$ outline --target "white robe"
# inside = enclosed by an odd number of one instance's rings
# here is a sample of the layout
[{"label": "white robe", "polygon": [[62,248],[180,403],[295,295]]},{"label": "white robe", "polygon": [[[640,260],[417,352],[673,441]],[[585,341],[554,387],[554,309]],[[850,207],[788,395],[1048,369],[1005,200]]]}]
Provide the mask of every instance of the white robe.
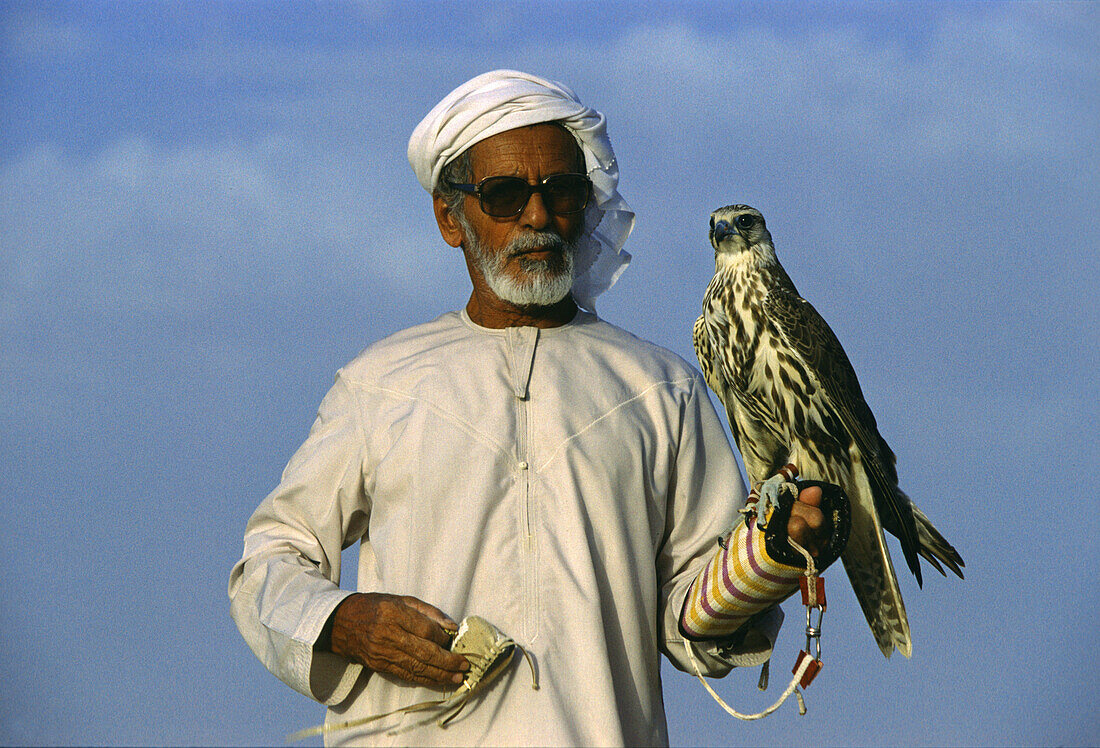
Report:
[{"label": "white robe", "polygon": [[[341,549],[361,540],[357,590],[413,595],[460,619],[469,613],[483,616],[530,651],[538,665],[540,688],[534,691],[521,656],[445,730],[431,722],[394,738],[386,731],[424,719],[420,712],[329,735],[329,743],[426,744],[642,745],[667,743],[658,655],[690,671],[676,623],[688,587],[734,521],[745,494],[734,458],[700,375],[677,356],[583,312],[563,327],[489,329],[476,326],[462,310],[399,333],[372,345],[340,371],[303,446],[289,462],[278,487],[261,503],[246,528],[244,556],[232,571],[229,588],[233,617],[250,647],[273,673],[302,693],[330,706],[327,722],[355,719],[441,696],[439,692],[399,682],[313,647],[332,610],[351,591],[339,589]],[[705,670],[714,675],[767,659],[781,615],[776,607],[734,652],[719,658],[715,644],[692,645]]]}]

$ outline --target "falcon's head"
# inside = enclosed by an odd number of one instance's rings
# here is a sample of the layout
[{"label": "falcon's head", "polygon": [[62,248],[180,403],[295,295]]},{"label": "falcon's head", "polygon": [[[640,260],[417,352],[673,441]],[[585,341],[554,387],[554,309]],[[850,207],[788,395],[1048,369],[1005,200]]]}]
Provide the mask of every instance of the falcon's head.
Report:
[{"label": "falcon's head", "polygon": [[766,264],[775,263],[776,259],[771,237],[761,213],[756,209],[746,205],[732,205],[717,209],[711,214],[709,237],[719,262],[735,263],[750,261]]}]

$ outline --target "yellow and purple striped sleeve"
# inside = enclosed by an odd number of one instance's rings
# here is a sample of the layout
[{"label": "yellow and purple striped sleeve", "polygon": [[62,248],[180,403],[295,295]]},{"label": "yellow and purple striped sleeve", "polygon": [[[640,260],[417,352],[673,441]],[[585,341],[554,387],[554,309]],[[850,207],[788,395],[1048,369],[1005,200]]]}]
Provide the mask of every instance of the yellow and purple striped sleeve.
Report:
[{"label": "yellow and purple striped sleeve", "polygon": [[706,565],[691,585],[681,613],[681,626],[685,635],[693,639],[721,638],[732,634],[753,615],[780,602],[797,590],[802,570],[776,562],[766,552],[763,532],[755,528],[755,518],[748,523],[738,523],[724,545]]}]

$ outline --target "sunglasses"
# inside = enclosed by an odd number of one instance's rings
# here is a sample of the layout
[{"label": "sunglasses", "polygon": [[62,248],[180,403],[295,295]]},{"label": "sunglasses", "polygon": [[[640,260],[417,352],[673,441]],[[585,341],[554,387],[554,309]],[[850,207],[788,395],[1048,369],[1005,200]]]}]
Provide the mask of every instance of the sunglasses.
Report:
[{"label": "sunglasses", "polygon": [[490,216],[503,218],[517,216],[523,211],[533,193],[539,192],[547,209],[558,216],[582,212],[586,207],[591,193],[591,182],[586,175],[567,173],[550,176],[533,186],[523,178],[507,176],[488,177],[476,184],[447,182],[449,187],[478,197],[482,211]]}]

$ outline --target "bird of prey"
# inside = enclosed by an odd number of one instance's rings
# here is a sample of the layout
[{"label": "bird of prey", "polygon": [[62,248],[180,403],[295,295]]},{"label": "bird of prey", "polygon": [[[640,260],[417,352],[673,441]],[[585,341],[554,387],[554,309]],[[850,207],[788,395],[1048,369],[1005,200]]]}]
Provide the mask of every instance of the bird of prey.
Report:
[{"label": "bird of prey", "polygon": [[906,613],[883,532],[888,531],[900,540],[907,565],[922,585],[919,554],[943,575],[943,563],[962,579],[963,559],[898,486],[895,456],[878,431],[876,421],[863,396],[854,371],[837,338],[819,313],[801,296],[777,259],[762,213],[747,205],[732,205],[715,210],[710,219],[710,240],[715,253],[716,271],[706,290],[702,313],[693,327],[693,342],[705,378],[725,406],[731,429],[752,485],[761,495],[761,505],[778,500],[778,491],[791,490],[779,469],[793,463],[801,477],[836,484],[844,490],[851,502],[851,531],[842,561],[878,645],[887,658],[896,649],[911,657],[911,638]]}]

